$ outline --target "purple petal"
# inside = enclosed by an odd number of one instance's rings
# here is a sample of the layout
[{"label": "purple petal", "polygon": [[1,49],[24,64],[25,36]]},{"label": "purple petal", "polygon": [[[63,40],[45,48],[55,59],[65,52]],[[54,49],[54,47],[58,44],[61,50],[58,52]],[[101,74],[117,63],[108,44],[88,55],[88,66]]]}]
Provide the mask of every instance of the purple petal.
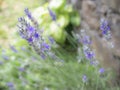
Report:
[{"label": "purple petal", "polygon": [[53,38],[51,37],[49,37],[49,40],[52,45],[54,42],[55,42]]},{"label": "purple petal", "polygon": [[100,68],[99,71],[100,75],[101,74],[105,72],[105,69],[104,68]]},{"label": "purple petal", "polygon": [[18,52],[14,46],[10,45],[11,50],[16,53]]},{"label": "purple petal", "polygon": [[25,70],[23,67],[19,67],[18,70],[22,72]]},{"label": "purple petal", "polygon": [[84,44],[91,44],[92,43],[89,36],[84,36],[82,42]]},{"label": "purple petal", "polygon": [[56,22],[56,14],[49,8],[48,7],[49,14],[54,22],[55,20]]},{"label": "purple petal", "polygon": [[42,43],[42,46],[47,49],[50,49],[50,46],[46,43]]},{"label": "purple petal", "polygon": [[87,76],[85,75],[83,75],[82,80],[84,83],[87,81]]},{"label": "purple petal", "polygon": [[30,20],[32,17],[31,12],[30,14],[28,7],[27,9],[26,7],[24,11],[25,13],[28,17]]},{"label": "purple petal", "polygon": [[9,87],[14,87],[14,84],[12,82],[8,82],[5,84]]},{"label": "purple petal", "polygon": [[37,32],[36,34],[35,32],[34,37],[38,39],[39,38],[39,34]]},{"label": "purple petal", "polygon": [[28,40],[29,43],[33,42],[33,40],[34,39],[30,38]]}]

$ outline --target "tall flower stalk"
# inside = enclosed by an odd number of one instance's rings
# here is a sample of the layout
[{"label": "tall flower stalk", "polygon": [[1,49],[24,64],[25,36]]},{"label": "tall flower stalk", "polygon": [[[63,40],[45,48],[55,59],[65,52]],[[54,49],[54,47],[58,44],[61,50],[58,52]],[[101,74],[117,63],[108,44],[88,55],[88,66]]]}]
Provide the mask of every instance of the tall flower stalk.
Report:
[{"label": "tall flower stalk", "polygon": [[87,60],[88,59],[90,62],[90,64],[95,65],[99,64],[98,63],[98,62],[95,57],[95,54],[91,47],[92,42],[90,36],[88,36],[85,30],[81,30],[79,40],[81,44],[82,42],[83,48],[82,47],[83,51],[83,52]]},{"label": "tall flower stalk", "polygon": [[17,24],[18,28],[18,31],[21,37],[26,40],[29,44],[30,45],[31,45],[38,54],[44,59],[46,58],[46,56],[52,57],[54,59],[58,59],[58,58],[51,50],[51,46],[54,42],[54,39],[52,37],[48,37],[48,39],[50,43],[46,42],[46,41],[43,35],[44,30],[40,29],[38,25],[38,23],[32,15],[28,8],[27,7],[24,11],[26,15],[31,22],[29,22],[23,17],[18,18],[18,26]]},{"label": "tall flower stalk", "polygon": [[104,40],[106,40],[111,47],[112,49],[114,46],[114,42],[113,44],[112,37],[111,28],[108,21],[106,20],[108,19],[102,18],[101,17],[100,24],[100,29],[103,36]]}]

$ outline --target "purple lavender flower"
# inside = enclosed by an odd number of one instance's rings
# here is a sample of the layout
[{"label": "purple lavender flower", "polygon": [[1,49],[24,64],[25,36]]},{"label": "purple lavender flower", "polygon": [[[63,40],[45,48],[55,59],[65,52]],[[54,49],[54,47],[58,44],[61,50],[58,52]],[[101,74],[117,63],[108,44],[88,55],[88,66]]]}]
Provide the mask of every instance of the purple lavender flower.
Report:
[{"label": "purple lavender flower", "polygon": [[107,33],[110,29],[110,27],[108,21],[102,18],[101,20],[100,29],[102,30],[102,34],[107,34]]},{"label": "purple lavender flower", "polygon": [[100,68],[99,71],[100,75],[101,74],[105,72],[105,69],[104,68]]},{"label": "purple lavender flower", "polygon": [[34,33],[35,32],[35,28],[29,25],[30,26],[26,26],[28,27],[26,28],[30,34]]},{"label": "purple lavender flower", "polygon": [[102,32],[102,34],[105,40],[106,39],[108,42],[109,40],[109,46],[110,44],[111,48],[114,48],[114,42],[110,41],[112,40],[112,35],[110,26],[108,21],[104,18],[102,18],[100,24],[100,28]]},{"label": "purple lavender flower", "polygon": [[[22,37],[22,38],[26,39],[31,46],[36,50],[36,53],[37,51],[39,55],[40,54],[43,58],[43,55],[47,53],[48,51],[49,53],[50,45],[47,44],[44,39],[42,35],[43,33],[38,27],[30,25],[31,24],[27,22],[24,18],[25,17],[20,17],[18,20],[19,24],[18,25],[19,30],[18,30],[20,34]],[[25,13],[34,25],[36,24],[34,23],[38,21],[35,21],[33,17],[32,16],[32,15],[28,9],[25,9]]]},{"label": "purple lavender flower", "polygon": [[19,67],[18,70],[22,72],[25,70],[23,67]]},{"label": "purple lavender flower", "polygon": [[34,36],[36,39],[39,39],[39,34],[37,33],[35,33]]},{"label": "purple lavender flower", "polygon": [[94,57],[94,53],[92,51],[88,52],[90,51],[84,51],[84,53],[87,59],[92,59]]},{"label": "purple lavender flower", "polygon": [[5,60],[9,60],[9,57],[5,55],[2,55],[2,58]]},{"label": "purple lavender flower", "polygon": [[12,88],[13,86],[14,88],[14,84],[11,82],[7,82],[6,84],[7,86]]},{"label": "purple lavender flower", "polygon": [[[53,57],[49,55],[55,55],[51,50],[51,44],[47,43],[43,35],[43,30],[41,29],[39,29],[37,21],[35,20],[31,13],[28,9],[25,9],[25,13],[31,21],[31,24],[29,23],[28,22],[24,17],[20,17],[18,20],[19,24],[18,22],[18,31],[20,35],[23,39],[27,40],[28,42],[34,49],[41,57],[41,58],[45,59],[47,57],[45,56],[51,57]],[[56,20],[56,15],[48,8],[50,14],[53,20]],[[52,38],[47,38],[49,39],[52,44],[54,41]],[[54,59],[58,59],[57,57]],[[51,53],[53,54],[50,54]]]},{"label": "purple lavender flower", "polygon": [[26,51],[26,49],[23,45],[21,48],[21,50]]},{"label": "purple lavender flower", "polygon": [[102,17],[100,24],[100,30],[101,30],[104,37],[108,40],[112,39],[111,38],[111,34],[110,30],[111,30],[110,26],[107,20],[103,18]]},{"label": "purple lavender flower", "polygon": [[90,60],[90,64],[96,66],[100,63],[96,60],[92,60],[91,62]]},{"label": "purple lavender flower", "polygon": [[42,45],[45,49],[50,49],[50,46],[46,43],[43,42]]},{"label": "purple lavender flower", "polygon": [[33,41],[32,37],[31,37],[26,40],[30,43],[34,42]]},{"label": "purple lavender flower", "polygon": [[83,45],[83,51],[86,58],[90,60],[94,58],[94,56],[95,56],[93,52],[89,47],[85,45],[84,47]]},{"label": "purple lavender flower", "polygon": [[89,45],[93,43],[92,42],[90,36],[88,36],[85,30],[81,30],[80,36],[77,35],[78,39],[79,42],[85,45]]},{"label": "purple lavender flower", "polygon": [[49,40],[52,45],[54,42],[55,42],[53,38],[51,37],[49,37]]},{"label": "purple lavender flower", "polygon": [[27,15],[29,19],[32,19],[31,11],[30,13],[28,8],[25,8],[24,13],[25,11],[26,16]]},{"label": "purple lavender flower", "polygon": [[42,53],[41,56],[41,57],[44,61],[46,58],[45,54]]},{"label": "purple lavender flower", "polygon": [[38,23],[32,15],[28,8],[27,9],[26,7],[24,11],[28,18],[32,21],[36,28],[38,28]]},{"label": "purple lavender flower", "polygon": [[87,82],[87,76],[85,75],[83,75],[82,80],[84,83]]},{"label": "purple lavender flower", "polygon": [[84,36],[82,40],[82,43],[85,44],[91,44],[92,43],[89,36]]},{"label": "purple lavender flower", "polygon": [[12,45],[10,45],[10,49],[14,52],[17,53],[18,52],[14,46]]},{"label": "purple lavender flower", "polygon": [[[79,40],[83,45],[83,49],[82,47],[83,51],[83,52],[85,56],[89,61],[90,59],[90,64],[93,65],[95,65],[95,62],[97,62],[95,58],[95,54],[93,50],[92,51],[90,44],[91,46],[92,42],[90,38],[91,37],[87,35],[86,31],[82,29],[80,35],[81,36],[76,36],[80,38]],[[97,63],[96,64],[97,66]]]},{"label": "purple lavender flower", "polygon": [[56,14],[48,7],[49,14],[54,22],[55,20],[56,22]]},{"label": "purple lavender flower", "polygon": [[50,49],[50,45],[48,45],[48,44],[44,42],[43,41],[41,50],[44,54],[44,52],[49,50]]},{"label": "purple lavender flower", "polygon": [[21,22],[23,19],[23,17],[21,17],[17,19],[19,20],[17,21]]}]

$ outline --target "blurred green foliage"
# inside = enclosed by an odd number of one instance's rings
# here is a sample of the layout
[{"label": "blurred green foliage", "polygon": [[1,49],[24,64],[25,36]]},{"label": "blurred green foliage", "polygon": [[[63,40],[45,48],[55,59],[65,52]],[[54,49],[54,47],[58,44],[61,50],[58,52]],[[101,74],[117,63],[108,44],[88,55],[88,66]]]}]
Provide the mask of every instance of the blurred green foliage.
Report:
[{"label": "blurred green foliage", "polygon": [[[70,31],[72,30],[66,31],[66,28],[71,27],[69,26],[75,27],[80,25],[80,17],[77,11],[74,10],[71,4],[67,4],[66,1],[67,0],[51,0],[50,3],[46,3],[35,10],[33,14],[35,18],[39,21],[40,27],[41,27],[45,30],[44,35],[49,35],[53,37],[56,41],[56,42],[61,44],[65,43],[65,42],[67,35],[66,33],[72,32]],[[56,21],[52,21],[52,20],[49,14],[48,7],[54,12],[55,12],[57,20]]]},{"label": "blurred green foliage", "polygon": [[[35,52],[30,50],[30,47],[28,50],[24,45],[24,49],[23,47],[15,47],[15,48],[17,51],[17,53],[10,49],[5,50],[4,48],[1,48],[0,62],[4,62],[1,64],[0,65],[0,87],[4,89],[0,89],[2,90],[8,90],[9,88],[6,84],[7,82],[11,82],[14,83],[14,88],[15,86],[16,90],[22,90],[20,89],[27,90],[43,90],[46,88],[48,88],[50,90],[92,90],[94,89],[95,90],[101,89],[99,90],[107,90],[105,89],[107,85],[106,83],[108,79],[109,80],[110,75],[107,74],[107,70],[104,74],[100,74],[99,71],[99,67],[94,67],[94,66],[89,64],[87,60],[84,60],[87,62],[82,63],[78,63],[76,60],[76,55],[74,54],[71,55],[70,51],[69,53],[63,50],[65,49],[60,49],[60,53],[59,51],[56,52],[59,57],[65,60],[64,62],[58,61],[54,61],[50,59],[45,60],[45,61],[41,59],[39,55],[35,54]],[[87,82],[85,83],[83,83],[82,79],[83,75],[86,75],[87,77]],[[8,59],[3,58],[4,55],[8,57]],[[21,71],[19,68],[21,67],[25,69]]]},{"label": "blurred green foliage", "polygon": [[4,30],[0,30],[0,38],[5,39],[7,38],[7,35],[5,31]]}]

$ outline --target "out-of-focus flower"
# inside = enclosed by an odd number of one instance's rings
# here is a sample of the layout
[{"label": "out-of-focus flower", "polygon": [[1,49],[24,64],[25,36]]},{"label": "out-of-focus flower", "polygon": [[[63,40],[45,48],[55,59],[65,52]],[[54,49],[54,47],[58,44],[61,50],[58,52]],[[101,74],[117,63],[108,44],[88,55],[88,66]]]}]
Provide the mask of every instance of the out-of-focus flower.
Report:
[{"label": "out-of-focus flower", "polygon": [[48,37],[51,44],[54,44],[55,41],[54,40],[52,37]]},{"label": "out-of-focus flower", "polygon": [[19,67],[18,70],[22,72],[26,69],[23,67]]},{"label": "out-of-focus flower", "polygon": [[8,82],[5,84],[9,87],[14,87],[14,84],[12,82]]},{"label": "out-of-focus flower", "polygon": [[[51,42],[50,43],[46,43],[48,42],[44,39],[43,33],[43,30],[39,29],[38,24],[37,26],[35,22],[37,22],[34,18],[31,13],[28,9],[25,9],[25,13],[31,21],[32,22],[31,24],[29,23],[28,22],[24,17],[20,17],[18,20],[19,24],[18,22],[18,31],[20,35],[23,39],[27,40],[28,42],[34,49],[41,57],[41,58],[45,59],[46,56],[52,57],[54,57],[49,55],[55,55],[53,54],[49,54],[54,52],[51,51],[51,45],[54,41],[52,37],[50,37],[47,39]],[[57,19],[56,18],[56,15],[48,8],[50,14],[53,20]]]},{"label": "out-of-focus flower", "polygon": [[50,47],[47,43],[43,42],[42,45],[43,48],[41,49],[48,50],[50,49]]},{"label": "out-of-focus flower", "polygon": [[16,48],[12,45],[10,45],[10,49],[14,52],[17,53],[18,52]]},{"label": "out-of-focus flower", "polygon": [[98,60],[94,60],[90,61],[90,64],[96,66],[99,64]]},{"label": "out-of-focus flower", "polygon": [[32,19],[31,11],[30,13],[28,8],[24,8],[26,9],[24,10],[26,15],[27,15],[29,19]]},{"label": "out-of-focus flower", "polygon": [[9,57],[6,55],[2,55],[2,58],[5,60],[9,60]]},{"label": "out-of-focus flower", "polygon": [[48,7],[49,14],[54,22],[55,20],[56,22],[56,14]]},{"label": "out-of-focus flower", "polygon": [[82,40],[82,43],[85,44],[91,44],[92,43],[89,36],[84,36]]},{"label": "out-of-focus flower", "polygon": [[46,57],[44,53],[42,53],[41,56],[42,59],[46,59]]},{"label": "out-of-focus flower", "polygon": [[37,33],[35,33],[34,36],[36,39],[39,39],[39,34]]},{"label": "out-of-focus flower", "polygon": [[110,27],[108,21],[103,18],[102,17],[100,24],[100,29],[101,29],[103,34],[107,34],[107,31],[111,30],[110,29]]},{"label": "out-of-focus flower", "polygon": [[40,29],[33,27],[35,26],[31,26],[22,16],[19,20],[18,28],[19,28],[18,32],[19,32],[22,38],[27,40],[28,42],[37,52],[39,54],[42,54],[43,52],[42,53],[39,51],[45,47],[42,46],[42,42],[44,42],[44,39],[42,37],[42,33],[40,33],[40,35],[38,30]]},{"label": "out-of-focus flower", "polygon": [[[80,36],[77,35],[77,37],[79,40],[80,43],[82,43],[83,47],[82,49],[84,54],[86,58],[86,59],[90,60],[90,64],[95,66],[98,65],[98,62],[95,58],[95,54],[91,47],[92,42],[90,36],[87,35],[86,31],[82,29],[80,33]],[[78,37],[79,37],[80,38],[78,38]]]},{"label": "out-of-focus flower", "polygon": [[31,20],[36,28],[38,28],[38,23],[32,15],[28,8],[25,8],[24,13],[25,11],[26,16]]},{"label": "out-of-focus flower", "polygon": [[100,24],[100,29],[102,32],[102,34],[105,40],[107,40],[108,44],[111,48],[114,48],[114,42],[112,41],[112,37],[111,28],[108,21],[106,20],[108,19],[102,18],[101,17]]},{"label": "out-of-focus flower", "polygon": [[102,18],[100,21],[100,30],[101,30],[103,35],[107,40],[111,39],[111,31],[109,30],[111,30],[110,26],[108,22],[105,18]]},{"label": "out-of-focus flower", "polygon": [[100,68],[99,71],[100,75],[101,74],[105,72],[105,69],[104,68]]},{"label": "out-of-focus flower", "polygon": [[87,82],[87,76],[85,75],[83,75],[82,80],[84,83]]},{"label": "out-of-focus flower", "polygon": [[83,47],[83,51],[86,58],[90,60],[92,60],[94,58],[95,54],[94,53],[89,46],[85,45]]}]

